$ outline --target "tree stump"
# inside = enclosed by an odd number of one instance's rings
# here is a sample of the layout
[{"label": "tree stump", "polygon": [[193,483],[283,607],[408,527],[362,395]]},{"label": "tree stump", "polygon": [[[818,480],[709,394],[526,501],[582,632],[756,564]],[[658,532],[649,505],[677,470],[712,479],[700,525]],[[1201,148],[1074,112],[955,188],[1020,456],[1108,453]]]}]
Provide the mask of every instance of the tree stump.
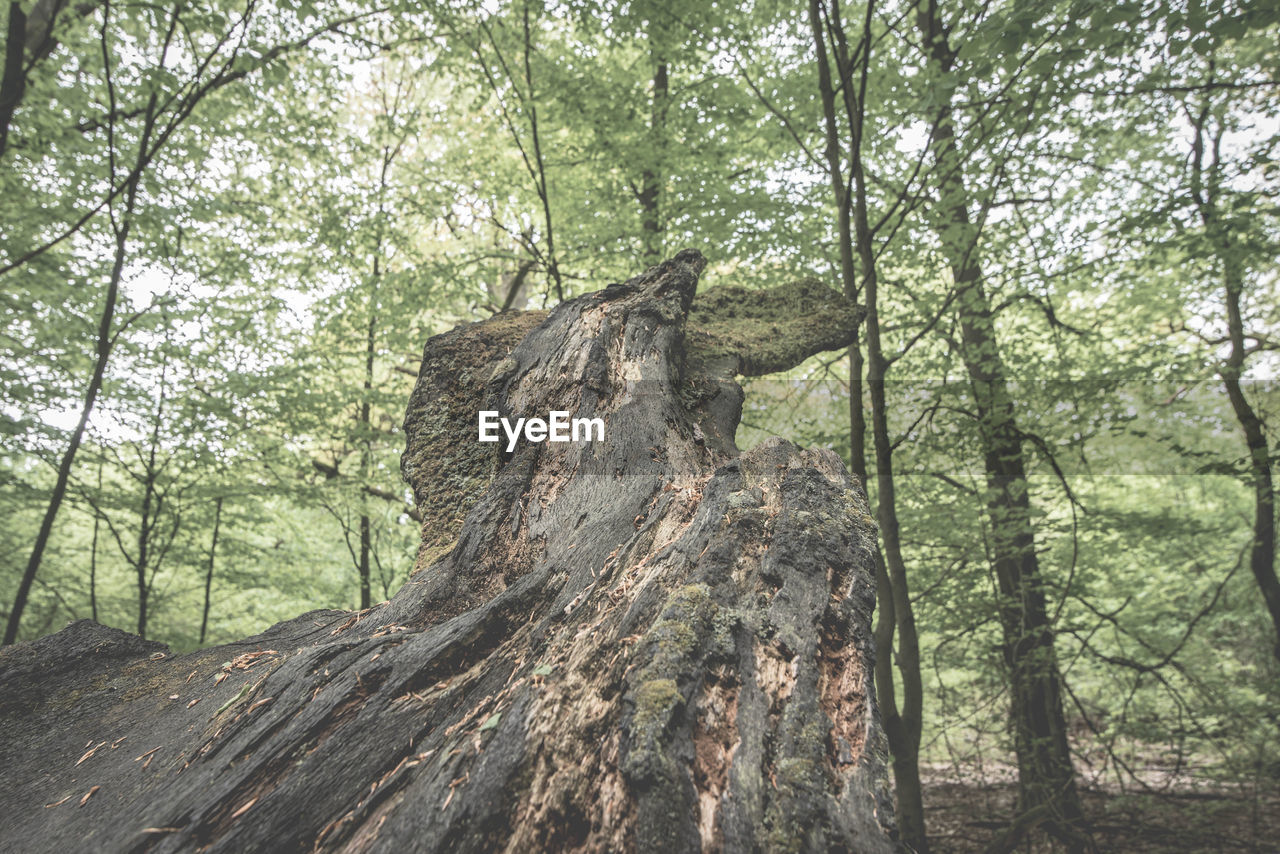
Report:
[{"label": "tree stump", "polygon": [[[19,851],[830,851],[896,850],[880,726],[872,689],[873,524],[862,492],[831,451],[807,451],[776,438],[743,455],[732,444],[743,396],[733,377],[779,370],[851,340],[861,310],[812,280],[765,292],[722,287],[693,302],[703,257],[689,250],[639,276],[543,312],[505,313],[429,340],[406,420],[404,468],[424,517],[423,547],[414,574],[392,600],[362,612],[314,611],[239,642],[184,655],[88,621],[0,653],[0,849]],[[475,419],[479,409],[544,418],[554,409],[606,421],[604,442],[479,444]]]}]

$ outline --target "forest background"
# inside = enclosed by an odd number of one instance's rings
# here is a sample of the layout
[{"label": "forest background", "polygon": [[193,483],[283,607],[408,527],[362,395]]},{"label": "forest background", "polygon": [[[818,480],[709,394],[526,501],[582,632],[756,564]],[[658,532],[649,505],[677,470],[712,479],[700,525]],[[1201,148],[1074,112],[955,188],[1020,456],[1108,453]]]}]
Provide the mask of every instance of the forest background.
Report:
[{"label": "forest background", "polygon": [[[1244,818],[1219,830],[1244,849],[1261,844],[1280,784],[1280,591],[1275,572],[1274,458],[1280,318],[1280,7],[1264,2],[853,2],[389,2],[39,0],[8,3],[0,100],[0,518],[0,607],[8,643],[38,637],[86,616],[187,650],[239,638],[314,607],[364,608],[391,596],[407,576],[419,538],[416,509],[399,473],[400,423],[426,337],[504,309],[541,308],[620,280],[688,245],[711,259],[703,284],[762,286],[815,275],[869,307],[858,342],[784,375],[748,382],[741,448],[772,434],[837,450],[866,484],[882,530],[877,686],[888,732],[904,836],[927,846],[923,791],[968,783],[997,794],[1019,763],[1018,707],[1037,678],[1057,694],[1079,785],[1121,804],[1125,794],[1225,793]],[[926,832],[943,850],[991,828],[940,820]]]}]

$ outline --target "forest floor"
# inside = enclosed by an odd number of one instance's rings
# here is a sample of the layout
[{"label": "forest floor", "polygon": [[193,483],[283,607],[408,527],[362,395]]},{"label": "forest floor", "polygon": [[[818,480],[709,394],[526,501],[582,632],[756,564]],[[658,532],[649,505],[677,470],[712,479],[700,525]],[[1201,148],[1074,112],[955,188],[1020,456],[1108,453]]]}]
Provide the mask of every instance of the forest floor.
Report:
[{"label": "forest floor", "polygon": [[[1190,852],[1280,852],[1280,792],[1254,795],[1253,790],[1220,788],[1211,789],[1186,787],[1153,793],[1086,788],[1082,793],[1085,809],[1094,826],[1094,837],[1101,852],[1138,852],[1142,854],[1168,854]],[[1012,813],[1017,788],[1012,782],[978,783],[933,781],[925,782],[925,812],[930,845],[933,854],[965,854],[982,851],[997,829],[1005,826]],[[1025,842],[1017,851],[1031,853],[1051,850],[1043,841],[1039,844]]]}]

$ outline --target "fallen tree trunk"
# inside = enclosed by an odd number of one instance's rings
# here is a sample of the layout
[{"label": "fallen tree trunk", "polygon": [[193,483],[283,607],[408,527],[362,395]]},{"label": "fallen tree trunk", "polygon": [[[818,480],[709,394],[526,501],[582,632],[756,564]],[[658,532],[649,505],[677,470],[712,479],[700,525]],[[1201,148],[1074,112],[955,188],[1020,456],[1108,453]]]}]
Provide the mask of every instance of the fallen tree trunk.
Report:
[{"label": "fallen tree trunk", "polygon": [[[850,340],[858,309],[814,281],[762,292],[720,288],[693,303],[702,257],[688,251],[640,276],[542,313],[505,313],[430,340],[406,420],[404,468],[422,512],[424,539],[415,573],[391,601],[362,612],[314,611],[238,643],[184,655],[87,621],[0,653],[0,845],[7,850],[187,851],[894,850],[892,819],[871,678],[872,524],[862,492],[831,451],[809,452],[777,439],[739,456],[732,441],[743,398],[733,376],[774,371]],[[606,421],[605,441],[498,445],[475,441],[477,409],[530,417],[558,409]]]}]

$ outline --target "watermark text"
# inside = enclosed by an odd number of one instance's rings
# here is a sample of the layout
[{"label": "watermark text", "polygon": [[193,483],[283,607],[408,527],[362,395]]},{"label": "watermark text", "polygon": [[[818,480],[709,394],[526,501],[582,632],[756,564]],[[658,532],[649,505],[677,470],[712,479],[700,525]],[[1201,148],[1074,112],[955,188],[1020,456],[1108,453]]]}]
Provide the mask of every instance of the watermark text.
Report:
[{"label": "watermark text", "polygon": [[604,441],[605,421],[600,418],[574,418],[568,411],[551,411],[546,420],[539,418],[517,418],[513,421],[500,415],[499,411],[485,410],[478,413],[478,438],[480,442],[500,442],[499,431],[507,437],[506,452],[513,452],[521,436],[528,442],[537,443],[548,441],[557,443],[585,441]]}]

